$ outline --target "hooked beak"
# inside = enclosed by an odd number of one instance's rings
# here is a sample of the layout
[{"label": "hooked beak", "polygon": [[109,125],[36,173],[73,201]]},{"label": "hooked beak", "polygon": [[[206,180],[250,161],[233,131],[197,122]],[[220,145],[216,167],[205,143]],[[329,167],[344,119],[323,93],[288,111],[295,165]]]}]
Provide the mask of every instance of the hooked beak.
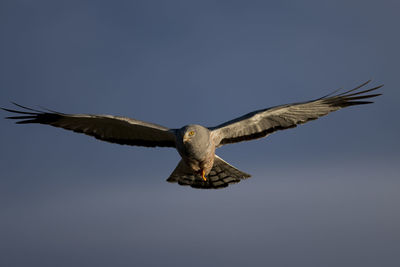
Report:
[{"label": "hooked beak", "polygon": [[189,137],[185,136],[183,138],[183,143],[186,143],[189,139]]}]

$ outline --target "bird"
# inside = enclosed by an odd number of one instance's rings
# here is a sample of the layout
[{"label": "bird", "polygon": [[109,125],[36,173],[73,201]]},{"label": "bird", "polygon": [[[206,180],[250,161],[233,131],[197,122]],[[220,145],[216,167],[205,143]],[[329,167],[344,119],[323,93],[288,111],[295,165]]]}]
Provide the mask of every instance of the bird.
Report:
[{"label": "bird", "polygon": [[1,108],[2,110],[16,114],[5,118],[15,120],[17,124],[45,124],[88,135],[103,141],[124,145],[151,147],[166,147],[175,148],[181,157],[180,161],[167,179],[168,182],[200,189],[215,189],[224,188],[231,184],[237,183],[252,176],[238,169],[215,154],[216,149],[224,145],[257,139],[265,137],[277,131],[288,129],[326,115],[329,113],[346,107],[374,103],[369,99],[381,95],[381,93],[372,92],[382,87],[384,84],[364,90],[365,86],[370,83],[370,80],[352,89],[342,92],[338,90],[319,98],[309,101],[280,105],[251,112],[242,116],[213,127],[207,127],[195,124],[186,125],[180,128],[172,129],[156,124],[120,116],[84,114],[67,114],[43,108],[39,110],[28,107],[12,102],[18,109]]}]

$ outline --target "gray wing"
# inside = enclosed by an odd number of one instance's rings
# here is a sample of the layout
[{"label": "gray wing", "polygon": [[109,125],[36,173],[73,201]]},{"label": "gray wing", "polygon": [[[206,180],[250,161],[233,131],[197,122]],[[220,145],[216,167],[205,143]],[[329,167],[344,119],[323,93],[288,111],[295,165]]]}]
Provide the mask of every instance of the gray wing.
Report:
[{"label": "gray wing", "polygon": [[384,85],[382,85],[366,90],[358,91],[371,81],[368,81],[353,89],[339,94],[333,93],[318,99],[306,102],[283,105],[261,110],[254,111],[243,116],[214,127],[210,128],[213,139],[216,146],[221,146],[225,144],[238,142],[260,138],[264,137],[278,130],[282,130],[295,127],[300,124],[316,119],[329,113],[348,106],[374,103],[370,101],[358,101],[362,99],[373,98],[382,94],[365,94],[378,89]]},{"label": "gray wing", "polygon": [[16,119],[18,124],[25,124],[34,123],[45,124],[88,135],[104,141],[119,144],[152,147],[158,146],[165,147],[175,147],[175,136],[174,131],[162,126],[129,118],[116,116],[106,115],[74,114],[68,114],[52,111],[46,111],[46,112],[25,107],[14,103],[17,106],[24,110],[16,110],[1,108],[6,111],[19,114],[18,116],[7,117],[7,119]]}]

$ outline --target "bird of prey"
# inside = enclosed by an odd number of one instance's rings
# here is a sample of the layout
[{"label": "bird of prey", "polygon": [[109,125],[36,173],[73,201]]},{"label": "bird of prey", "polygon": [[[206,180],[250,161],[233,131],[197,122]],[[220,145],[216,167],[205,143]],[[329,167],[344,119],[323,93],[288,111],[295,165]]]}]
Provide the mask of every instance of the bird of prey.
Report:
[{"label": "bird of prey", "polygon": [[194,188],[213,189],[226,187],[230,184],[239,182],[243,179],[250,177],[250,175],[237,169],[216,155],[215,150],[223,145],[265,137],[276,131],[295,127],[300,124],[316,119],[329,113],[349,106],[373,103],[365,100],[381,95],[380,93],[367,94],[382,87],[382,85],[365,90],[359,90],[371,81],[368,81],[353,89],[340,93],[336,91],[328,95],[314,100],[277,106],[252,112],[214,127],[206,127],[194,124],[184,126],[179,129],[171,129],[155,124],[125,117],[106,115],[76,114],[67,114],[45,109],[37,110],[14,103],[20,110],[1,108],[9,112],[18,114],[7,119],[16,119],[18,124],[26,124],[33,123],[46,124],[85,134],[104,141],[125,145],[152,147],[171,147],[176,149],[182,158],[167,180],[169,182],[181,185],[188,185]]}]

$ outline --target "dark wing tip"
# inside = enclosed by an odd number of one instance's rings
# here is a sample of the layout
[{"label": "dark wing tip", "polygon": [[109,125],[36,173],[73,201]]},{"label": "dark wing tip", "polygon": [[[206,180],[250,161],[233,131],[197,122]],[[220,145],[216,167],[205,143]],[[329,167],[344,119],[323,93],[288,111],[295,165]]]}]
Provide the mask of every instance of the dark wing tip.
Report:
[{"label": "dark wing tip", "polygon": [[54,116],[58,116],[62,114],[60,113],[46,112],[35,109],[18,104],[14,102],[10,102],[13,104],[23,110],[10,109],[8,108],[0,108],[3,110],[11,113],[18,114],[22,114],[18,116],[11,116],[5,117],[6,119],[19,120],[15,122],[18,124],[36,123],[40,123],[47,124],[56,119]]},{"label": "dark wing tip", "polygon": [[358,90],[371,82],[371,79],[352,89],[339,94],[331,94],[319,99],[333,106],[344,107],[356,105],[369,104],[373,103],[373,101],[360,101],[358,100],[373,98],[382,95],[382,93],[366,94],[379,89],[384,86],[382,84],[369,89],[359,91]]}]

